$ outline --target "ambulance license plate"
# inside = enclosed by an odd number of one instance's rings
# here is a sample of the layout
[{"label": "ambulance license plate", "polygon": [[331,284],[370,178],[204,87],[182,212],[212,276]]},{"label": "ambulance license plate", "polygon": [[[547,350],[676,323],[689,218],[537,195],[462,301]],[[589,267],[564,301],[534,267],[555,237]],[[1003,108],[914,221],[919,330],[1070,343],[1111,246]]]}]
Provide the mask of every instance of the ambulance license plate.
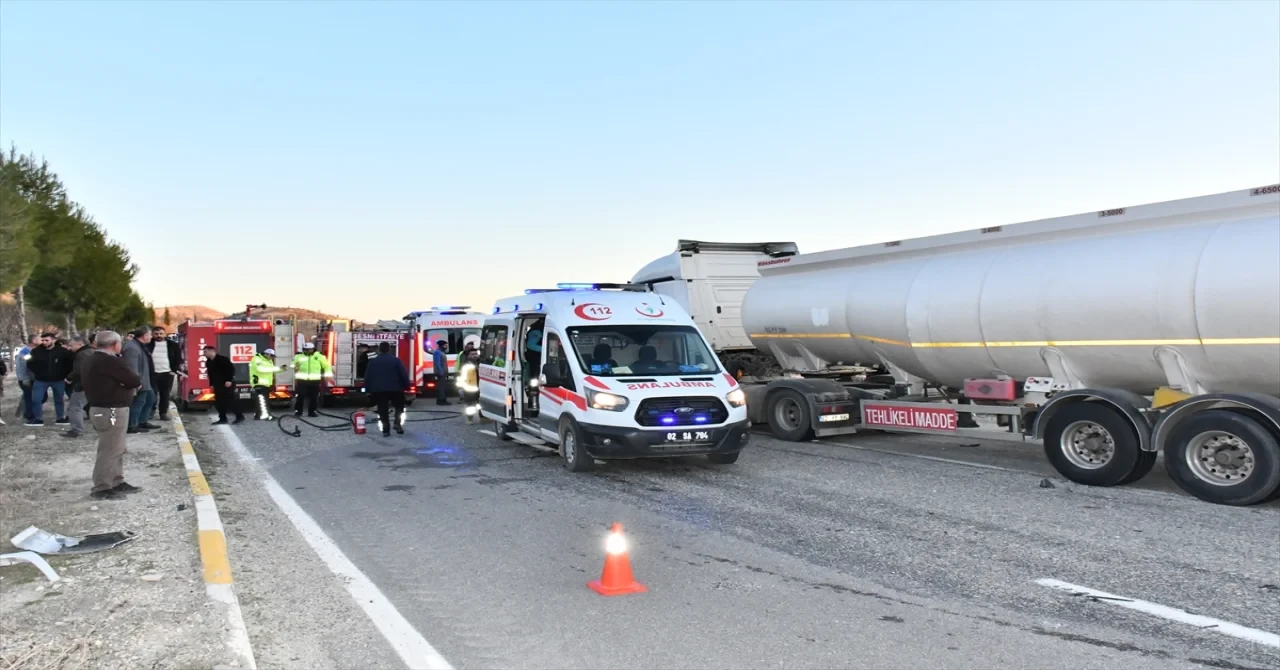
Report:
[{"label": "ambulance license plate", "polygon": [[247,391],[240,391],[239,394],[239,398],[242,399],[247,399],[251,398],[251,392]]},{"label": "ambulance license plate", "polygon": [[705,442],[710,440],[710,431],[683,431],[679,432],[670,432],[666,433],[664,442],[669,443]]},{"label": "ambulance license plate", "polygon": [[846,413],[839,414],[823,415],[819,417],[819,422],[832,422],[845,421],[850,418],[850,414]]}]

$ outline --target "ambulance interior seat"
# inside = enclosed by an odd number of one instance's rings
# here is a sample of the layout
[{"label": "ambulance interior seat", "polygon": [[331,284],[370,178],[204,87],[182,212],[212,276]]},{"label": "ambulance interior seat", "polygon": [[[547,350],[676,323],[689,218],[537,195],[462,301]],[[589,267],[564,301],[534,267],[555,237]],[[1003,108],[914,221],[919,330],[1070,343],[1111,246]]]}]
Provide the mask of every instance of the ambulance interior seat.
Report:
[{"label": "ambulance interior seat", "polygon": [[632,371],[636,373],[654,373],[659,371],[666,366],[658,359],[657,349],[651,345],[646,345],[639,348],[637,362],[631,366]]},{"label": "ambulance interior seat", "polygon": [[618,367],[618,363],[612,357],[612,349],[610,345],[605,343],[599,343],[594,347],[591,364],[596,365],[608,365],[612,367]]}]

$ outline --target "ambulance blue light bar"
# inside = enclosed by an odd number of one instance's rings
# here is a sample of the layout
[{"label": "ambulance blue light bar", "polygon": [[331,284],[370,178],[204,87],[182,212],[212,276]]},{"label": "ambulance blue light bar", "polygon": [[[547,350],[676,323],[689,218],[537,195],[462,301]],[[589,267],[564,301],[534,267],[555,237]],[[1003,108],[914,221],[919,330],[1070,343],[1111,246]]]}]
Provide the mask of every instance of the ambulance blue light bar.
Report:
[{"label": "ambulance blue light bar", "polygon": [[430,311],[458,310],[466,310],[471,308],[471,306],[434,306],[430,308]]},{"label": "ambulance blue light bar", "polygon": [[649,287],[641,284],[617,283],[559,283],[556,287],[560,290],[617,290],[647,292]]}]

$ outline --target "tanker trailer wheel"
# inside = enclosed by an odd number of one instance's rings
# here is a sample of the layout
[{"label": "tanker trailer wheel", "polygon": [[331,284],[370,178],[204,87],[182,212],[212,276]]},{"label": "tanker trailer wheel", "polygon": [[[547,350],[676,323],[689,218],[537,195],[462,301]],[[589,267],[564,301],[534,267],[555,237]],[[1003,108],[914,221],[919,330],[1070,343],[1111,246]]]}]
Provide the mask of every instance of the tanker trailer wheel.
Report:
[{"label": "tanker trailer wheel", "polygon": [[798,392],[790,389],[782,389],[771,395],[768,404],[766,413],[768,425],[775,436],[786,441],[807,441],[813,437],[812,420],[806,398]]},{"label": "tanker trailer wheel", "polygon": [[1172,479],[1183,489],[1198,498],[1213,503],[1238,506],[1251,505],[1266,500],[1280,488],[1280,444],[1275,436],[1251,417],[1224,410],[1207,410],[1193,415],[1174,428],[1164,448],[1166,467]]},{"label": "tanker trailer wheel", "polygon": [[1066,406],[1051,418],[1045,433],[1044,444],[1045,453],[1052,466],[1062,475],[1073,482],[1094,486],[1113,486],[1134,481],[1149,471],[1154,462],[1154,453],[1144,457],[1135,429],[1125,417],[1108,406],[1098,402],[1080,402]]}]

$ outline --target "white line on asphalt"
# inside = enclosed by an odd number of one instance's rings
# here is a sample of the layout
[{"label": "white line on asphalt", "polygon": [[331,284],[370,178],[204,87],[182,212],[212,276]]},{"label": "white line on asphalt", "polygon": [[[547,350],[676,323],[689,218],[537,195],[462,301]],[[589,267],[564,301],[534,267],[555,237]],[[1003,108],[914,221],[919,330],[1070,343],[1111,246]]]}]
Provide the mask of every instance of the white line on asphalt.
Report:
[{"label": "white line on asphalt", "polygon": [[1103,602],[1211,631],[1272,647],[1280,648],[1280,635],[1210,617],[1193,614],[1183,610],[1141,600],[1124,597],[1054,579],[1037,579],[1036,584],[1078,595],[1087,595],[1098,599]]},{"label": "white line on asphalt", "polygon": [[887,455],[913,458],[990,470],[1027,474],[1039,474],[1028,470],[1021,470],[940,457],[871,448],[848,443],[825,440],[811,440],[814,442]]},{"label": "white line on asphalt", "polygon": [[[337,545],[264,468],[257,466],[267,492],[332,572],[340,578],[349,593],[408,667],[415,669],[438,670],[452,670],[452,666],[403,616],[378,588],[341,550]],[[234,432],[226,426],[220,426],[222,434],[241,460],[253,465],[256,460]]]}]

